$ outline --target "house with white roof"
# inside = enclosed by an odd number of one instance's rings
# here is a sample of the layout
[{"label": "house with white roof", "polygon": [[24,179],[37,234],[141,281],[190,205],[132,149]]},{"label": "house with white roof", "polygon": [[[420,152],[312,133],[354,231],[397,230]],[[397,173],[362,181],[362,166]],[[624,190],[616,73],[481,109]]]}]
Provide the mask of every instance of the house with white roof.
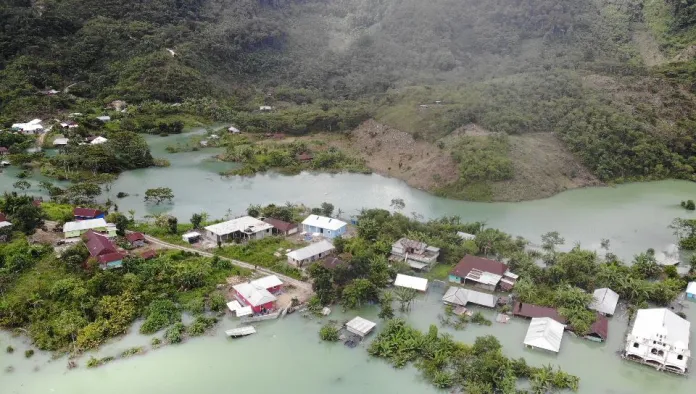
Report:
[{"label": "house with white roof", "polygon": [[44,132],[44,128],[41,124],[41,119],[34,119],[30,121],[25,123],[16,123],[11,125],[11,130],[19,131],[25,134],[39,134]]},{"label": "house with white roof", "polygon": [[331,239],[345,234],[347,229],[347,223],[337,219],[333,218],[316,215],[309,215],[302,223],[302,227],[304,232],[313,234],[316,233],[327,238]]},{"label": "house with white roof", "polygon": [[263,288],[270,292],[270,293],[275,294],[282,289],[283,283],[276,275],[269,275],[271,276],[266,276],[255,280],[251,282],[255,286]]},{"label": "house with white roof", "polygon": [[528,347],[537,349],[541,349],[556,353],[560,351],[561,344],[565,327],[564,325],[549,317],[542,317],[540,318],[533,318],[530,323],[527,333],[524,340],[524,344]]},{"label": "house with white roof", "polygon": [[205,237],[215,242],[226,242],[235,239],[249,240],[256,239],[261,239],[272,234],[270,230],[274,227],[269,224],[250,216],[244,216],[235,219],[215,224],[205,227]]},{"label": "house with white roof", "polygon": [[428,281],[426,278],[422,278],[418,277],[405,275],[401,274],[397,274],[394,284],[394,286],[399,287],[403,287],[412,289],[423,292],[427,290],[428,285]]},{"label": "house with white roof", "polygon": [[69,141],[69,139],[64,137],[57,137],[59,138],[55,138],[53,142],[53,146],[58,147],[63,147],[68,145]]},{"label": "house with white roof", "polygon": [[311,244],[303,248],[292,251],[286,254],[287,258],[288,264],[301,268],[332,253],[335,249],[332,243],[327,240],[323,240]]},{"label": "house with white roof", "polygon": [[402,261],[409,265],[413,269],[424,271],[428,271],[436,264],[440,253],[440,249],[436,247],[427,245],[426,243],[406,238],[401,238],[392,245],[390,260],[395,261]]},{"label": "house with white roof", "polygon": [[491,308],[495,307],[497,303],[497,298],[495,295],[458,287],[453,286],[448,288],[445,294],[442,298],[443,304],[455,306],[465,306],[470,303]]},{"label": "house with white roof", "polygon": [[234,293],[238,301],[243,305],[250,307],[254,313],[260,313],[273,310],[275,307],[276,297],[261,285],[250,282],[243,283],[233,286]]},{"label": "house with white roof", "polygon": [[682,318],[667,308],[638,309],[631,332],[627,335],[623,357],[626,359],[655,367],[658,371],[665,371],[684,375],[688,370],[689,361],[691,354],[689,349],[690,333],[690,322]]},{"label": "house with white roof", "polygon": [[471,240],[475,240],[476,236],[475,235],[459,231],[458,230],[457,235],[458,237],[464,241]]},{"label": "house with white roof", "polygon": [[686,299],[692,301],[696,301],[696,282],[690,282],[687,287],[686,292]]},{"label": "house with white roof", "polygon": [[80,220],[81,221],[66,222],[63,226],[64,238],[74,238],[80,236],[89,230],[92,230],[96,232],[108,233],[108,236],[116,236],[116,227],[108,224],[103,218],[96,218],[98,219]]},{"label": "house with white roof", "polygon": [[98,136],[91,141],[90,144],[95,145],[102,144],[108,141],[109,140],[104,137],[100,136]]},{"label": "house with white roof", "polygon": [[611,289],[607,288],[601,288],[595,290],[593,294],[593,301],[589,308],[589,309],[594,310],[606,316],[610,316],[614,315],[619,299],[619,295]]},{"label": "house with white roof", "polygon": [[359,336],[363,338],[371,332],[377,324],[361,317],[358,316],[346,323],[346,329],[350,332]]}]

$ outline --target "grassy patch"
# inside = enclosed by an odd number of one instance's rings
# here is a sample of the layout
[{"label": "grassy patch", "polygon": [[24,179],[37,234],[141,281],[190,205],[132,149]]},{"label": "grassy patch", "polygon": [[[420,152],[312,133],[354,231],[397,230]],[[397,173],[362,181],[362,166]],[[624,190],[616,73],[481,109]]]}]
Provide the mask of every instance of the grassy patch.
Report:
[{"label": "grassy patch", "polygon": [[[270,269],[297,279],[302,279],[302,271],[287,264],[287,259],[285,255],[287,249],[296,249],[304,245],[294,243],[285,238],[279,237],[268,237],[263,239],[249,242],[245,244],[233,245],[228,245],[216,250],[216,254],[222,256],[246,262]],[[280,253],[280,258],[274,255],[276,252]]]},{"label": "grassy patch", "polygon": [[447,280],[449,273],[453,267],[447,264],[440,263],[436,265],[424,276],[430,280]]},{"label": "grassy patch", "polygon": [[184,223],[178,224],[176,234],[170,233],[168,228],[161,227],[153,223],[139,222],[129,226],[130,230],[141,232],[160,239],[169,243],[184,246],[191,246],[188,242],[184,241],[181,236],[185,233],[191,231],[194,227],[189,223]]},{"label": "grassy patch", "polygon": [[73,206],[68,204],[62,204],[51,202],[42,202],[41,207],[48,217],[49,220],[56,221],[69,221],[73,220]]}]

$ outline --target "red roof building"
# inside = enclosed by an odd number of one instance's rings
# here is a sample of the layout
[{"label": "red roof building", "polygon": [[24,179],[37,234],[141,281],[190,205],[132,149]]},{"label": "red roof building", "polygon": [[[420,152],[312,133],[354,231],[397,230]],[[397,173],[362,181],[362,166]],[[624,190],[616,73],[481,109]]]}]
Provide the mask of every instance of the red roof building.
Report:
[{"label": "red roof building", "polygon": [[546,317],[551,318],[557,321],[562,324],[567,324],[567,319],[560,315],[557,310],[553,308],[540,306],[532,304],[528,304],[519,302],[515,302],[514,306],[512,311],[513,315],[526,318],[537,318]]},{"label": "red roof building", "polygon": [[324,267],[330,270],[334,269],[341,265],[345,264],[345,262],[337,257],[329,256],[324,259],[322,263]]},{"label": "red roof building", "polygon": [[0,222],[7,221],[7,218],[5,214],[0,212]]},{"label": "red roof building", "polygon": [[157,257],[158,255],[157,251],[153,250],[148,250],[141,253],[140,252],[140,257],[146,260],[152,259]]},{"label": "red roof building", "polygon": [[263,221],[273,226],[273,232],[276,234],[290,235],[298,232],[298,224],[286,222],[278,219],[272,218],[267,218]]},{"label": "red roof building", "polygon": [[74,217],[78,220],[82,220],[100,218],[104,218],[104,213],[97,209],[87,208],[74,208],[73,213]]},{"label": "red roof building", "polygon": [[89,229],[84,235],[87,240],[86,245],[88,249],[91,256],[96,257],[108,254],[117,252],[117,250],[113,243],[107,238],[104,236],[96,233]]},{"label": "red roof building", "polygon": [[8,154],[9,153],[9,149],[6,147],[0,147],[0,155]]},{"label": "red roof building", "polygon": [[599,342],[603,342],[607,340],[608,336],[609,326],[608,328],[609,321],[607,317],[598,313],[597,316],[597,320],[591,325],[590,330],[585,336],[585,338],[595,341]]},{"label": "red roof building", "polygon": [[142,233],[138,232],[133,232],[132,233],[128,233],[125,237],[132,247],[139,247],[144,246],[144,245],[146,241],[145,237]]}]

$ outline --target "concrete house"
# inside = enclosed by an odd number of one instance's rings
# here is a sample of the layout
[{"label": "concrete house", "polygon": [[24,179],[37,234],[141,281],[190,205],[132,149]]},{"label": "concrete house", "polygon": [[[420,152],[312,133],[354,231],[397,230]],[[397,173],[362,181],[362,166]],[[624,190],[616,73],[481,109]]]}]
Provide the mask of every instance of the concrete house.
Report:
[{"label": "concrete house", "polygon": [[399,287],[403,287],[413,289],[422,292],[426,292],[428,287],[428,280],[425,278],[416,277],[402,274],[397,274],[396,278],[394,282],[394,286]]},{"label": "concrete house", "polygon": [[215,242],[227,242],[236,239],[246,240],[261,239],[272,234],[271,230],[274,226],[250,216],[245,216],[205,227],[205,237]]},{"label": "concrete house", "polygon": [[497,261],[474,256],[470,255],[466,255],[455,267],[449,274],[449,281],[454,283],[465,284],[469,284],[490,291],[494,291],[498,288],[504,291],[509,291],[513,288],[518,276],[510,272],[505,264]]},{"label": "concrete house", "polygon": [[138,232],[134,232],[126,234],[126,239],[133,248],[136,248],[141,247],[145,245],[145,237],[142,233]]},{"label": "concrete house", "polygon": [[114,226],[109,226],[103,218],[96,219],[92,219],[70,222],[65,223],[63,227],[64,237],[67,238],[75,238],[80,236],[90,230],[100,233],[106,234],[110,237],[116,235],[116,230]]},{"label": "concrete house", "polygon": [[347,229],[347,223],[337,219],[316,215],[309,215],[302,223],[302,227],[304,232],[312,234],[317,233],[327,238],[331,239],[345,234]]},{"label": "concrete house", "polygon": [[244,283],[233,286],[235,296],[242,305],[249,306],[254,313],[262,313],[272,311],[275,307],[276,297],[261,285],[251,282],[247,283]]},{"label": "concrete house", "polygon": [[34,119],[30,121],[25,123],[16,123],[11,125],[11,130],[18,131],[24,134],[40,134],[44,132],[44,128],[41,124],[41,119]]},{"label": "concrete house", "polygon": [[625,359],[652,366],[659,371],[665,371],[683,375],[687,373],[691,354],[689,349],[690,333],[690,322],[682,318],[666,308],[656,308],[652,309],[642,309],[637,312],[632,329],[627,336],[623,355]]},{"label": "concrete house", "polygon": [[453,286],[448,288],[442,300],[446,305],[459,306],[465,306],[470,303],[494,309],[497,303],[497,298],[495,295]]},{"label": "concrete house", "polygon": [[122,267],[123,263],[124,254],[120,253],[114,244],[105,236],[89,230],[85,233],[86,245],[91,257],[96,258],[99,264],[101,269],[110,269]]},{"label": "concrete house", "polygon": [[422,242],[405,238],[401,238],[392,245],[390,260],[395,261],[404,261],[412,268],[417,270],[428,271],[437,263],[437,258],[439,257],[440,249],[436,247],[430,246]]},{"label": "concrete house", "polygon": [[323,258],[332,253],[335,249],[332,243],[326,240],[324,240],[311,244],[303,248],[287,253],[287,258],[288,264],[301,268],[315,261]]}]

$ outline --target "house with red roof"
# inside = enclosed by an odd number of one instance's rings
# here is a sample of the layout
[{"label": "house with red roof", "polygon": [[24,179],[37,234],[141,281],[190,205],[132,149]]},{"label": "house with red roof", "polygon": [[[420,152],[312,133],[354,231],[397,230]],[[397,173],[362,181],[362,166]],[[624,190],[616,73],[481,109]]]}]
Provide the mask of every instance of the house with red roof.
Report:
[{"label": "house with red roof", "polygon": [[9,153],[9,149],[7,147],[1,146],[0,147],[0,156],[5,155]]},{"label": "house with red roof", "polygon": [[568,321],[565,317],[561,316],[557,310],[553,308],[518,302],[516,302],[513,307],[512,312],[514,316],[522,317],[531,319],[534,318],[550,318],[560,323],[565,325]]},{"label": "house with red roof", "polygon": [[490,291],[494,291],[499,288],[504,291],[508,291],[512,289],[519,275],[511,273],[508,269],[506,264],[497,261],[470,255],[466,255],[454,268],[449,274],[449,281],[454,283],[463,284],[469,284]]},{"label": "house with red roof", "polygon": [[295,223],[291,223],[283,221],[278,219],[272,218],[267,218],[263,221],[273,226],[273,231],[272,229],[273,234],[280,234],[285,236],[294,234],[298,232],[298,225]]},{"label": "house with red roof", "polygon": [[91,230],[89,230],[83,235],[86,241],[86,245],[91,257],[96,259],[102,269],[121,268],[125,254],[121,253],[113,243],[106,237]]},{"label": "house with red roof", "polygon": [[145,245],[146,239],[145,241],[145,237],[142,233],[138,232],[134,232],[130,233],[128,233],[125,237],[126,239],[133,248],[141,247]]},{"label": "house with red roof", "polygon": [[79,208],[74,208],[73,213],[75,220],[85,220],[101,218],[105,218],[105,214],[101,211],[97,209],[87,208],[83,208],[77,207]]}]

